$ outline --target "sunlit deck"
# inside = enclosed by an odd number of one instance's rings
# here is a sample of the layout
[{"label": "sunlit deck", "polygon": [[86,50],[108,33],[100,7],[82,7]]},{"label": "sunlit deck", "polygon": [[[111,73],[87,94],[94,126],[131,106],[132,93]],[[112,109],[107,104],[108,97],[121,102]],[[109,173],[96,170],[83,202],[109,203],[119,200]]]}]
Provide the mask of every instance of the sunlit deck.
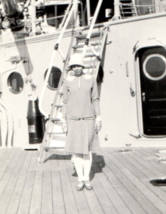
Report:
[{"label": "sunlit deck", "polygon": [[166,164],[163,162],[158,162],[156,155],[157,148],[130,148],[131,151],[124,153],[118,152],[119,148],[102,148],[100,154],[93,155],[93,164],[91,176],[94,189],[91,192],[85,189],[78,193],[75,188],[77,181],[77,177],[70,160],[70,156],[57,156],[52,153],[46,153],[50,157],[44,165],[38,165],[37,161],[38,151],[22,151],[21,149],[14,148],[10,149],[0,149],[0,214],[75,214],[79,213],[84,214],[126,214],[130,213],[145,214],[143,213],[153,214],[166,213],[166,186],[160,187],[153,186],[148,180],[158,177],[166,177]]}]

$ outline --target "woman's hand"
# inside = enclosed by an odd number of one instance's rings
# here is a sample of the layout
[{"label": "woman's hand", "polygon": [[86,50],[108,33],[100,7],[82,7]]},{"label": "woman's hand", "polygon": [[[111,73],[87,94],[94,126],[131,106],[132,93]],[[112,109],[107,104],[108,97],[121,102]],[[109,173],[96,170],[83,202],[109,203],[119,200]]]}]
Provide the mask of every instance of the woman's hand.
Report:
[{"label": "woman's hand", "polygon": [[68,130],[67,123],[65,120],[62,124],[62,129],[65,134],[67,134]]},{"label": "woman's hand", "polygon": [[97,120],[96,119],[95,128],[95,129],[97,135],[100,130],[101,130],[102,126],[102,122]]}]

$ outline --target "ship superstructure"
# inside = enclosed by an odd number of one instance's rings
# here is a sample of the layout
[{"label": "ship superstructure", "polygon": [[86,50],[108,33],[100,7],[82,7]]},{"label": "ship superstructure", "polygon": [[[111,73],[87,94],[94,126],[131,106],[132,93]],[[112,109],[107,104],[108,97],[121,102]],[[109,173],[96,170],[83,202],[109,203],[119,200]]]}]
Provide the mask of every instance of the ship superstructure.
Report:
[{"label": "ship superstructure", "polygon": [[[67,72],[67,65],[71,54],[76,52],[83,53],[85,58],[86,71],[96,76],[99,88],[103,127],[100,134],[101,146],[110,146],[131,145],[140,146],[165,145],[166,127],[166,86],[165,82],[166,76],[166,40],[165,36],[166,30],[165,24],[166,20],[166,1],[139,0],[135,1],[74,1],[8,1],[2,0],[1,23],[0,63],[1,67],[1,98],[0,102],[1,120],[1,143],[3,147],[18,146],[24,148],[39,148],[39,143],[41,136],[35,135],[47,129],[51,106],[55,105],[57,109],[54,119],[49,121],[52,125],[49,138],[53,147],[64,147],[65,137],[62,133],[60,122],[62,103],[57,101],[61,95],[62,83]],[[55,103],[53,100],[56,95]]]}]

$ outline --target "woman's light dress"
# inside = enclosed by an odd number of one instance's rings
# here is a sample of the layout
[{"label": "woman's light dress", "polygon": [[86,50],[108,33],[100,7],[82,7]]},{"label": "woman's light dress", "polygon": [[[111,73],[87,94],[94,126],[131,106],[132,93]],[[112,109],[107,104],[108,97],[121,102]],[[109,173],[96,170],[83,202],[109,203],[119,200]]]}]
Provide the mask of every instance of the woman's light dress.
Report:
[{"label": "woman's light dress", "polygon": [[63,95],[64,99],[63,104],[63,118],[67,120],[68,130],[66,140],[65,151],[72,154],[88,154],[89,151],[96,152],[99,147],[99,143],[98,136],[95,131],[95,118],[100,114],[99,101],[98,90],[96,81],[94,77],[86,78],[86,74],[79,77],[75,77],[70,81],[67,77],[64,82],[63,91]]}]

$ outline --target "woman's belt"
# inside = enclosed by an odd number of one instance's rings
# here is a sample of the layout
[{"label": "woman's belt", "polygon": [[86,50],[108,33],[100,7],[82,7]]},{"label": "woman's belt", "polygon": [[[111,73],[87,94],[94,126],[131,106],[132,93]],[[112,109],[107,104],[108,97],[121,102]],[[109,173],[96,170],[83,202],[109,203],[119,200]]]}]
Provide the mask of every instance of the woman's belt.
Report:
[{"label": "woman's belt", "polygon": [[67,119],[70,120],[94,120],[96,118],[94,116],[86,117],[77,117],[67,116]]}]

